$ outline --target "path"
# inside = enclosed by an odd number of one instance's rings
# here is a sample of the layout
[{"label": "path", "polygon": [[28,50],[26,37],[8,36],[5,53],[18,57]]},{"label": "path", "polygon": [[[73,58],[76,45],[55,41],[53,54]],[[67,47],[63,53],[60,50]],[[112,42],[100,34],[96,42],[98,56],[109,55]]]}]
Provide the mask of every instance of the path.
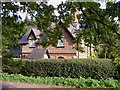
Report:
[{"label": "path", "polygon": [[37,84],[23,83],[19,82],[14,82],[4,81],[0,81],[0,87],[2,85],[3,88],[70,88],[72,87],[62,86],[51,85]]}]

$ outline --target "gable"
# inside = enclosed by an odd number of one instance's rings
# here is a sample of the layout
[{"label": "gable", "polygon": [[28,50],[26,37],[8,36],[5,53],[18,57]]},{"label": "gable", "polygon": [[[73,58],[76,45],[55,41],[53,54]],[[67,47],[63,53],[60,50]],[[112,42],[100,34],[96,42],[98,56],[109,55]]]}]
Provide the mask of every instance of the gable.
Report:
[{"label": "gable", "polygon": [[29,40],[30,39],[35,40],[36,38],[35,34],[34,33],[32,29],[30,33],[31,34],[29,34],[27,39]]},{"label": "gable", "polygon": [[30,28],[30,30],[29,28],[18,42],[20,44],[27,44],[28,42],[29,37],[32,38],[36,39],[36,37],[37,39],[40,34],[40,31],[35,28]]},{"label": "gable", "polygon": [[74,40],[74,38],[72,34],[70,32],[66,27],[63,28],[64,30],[68,35],[67,36],[73,40]]}]

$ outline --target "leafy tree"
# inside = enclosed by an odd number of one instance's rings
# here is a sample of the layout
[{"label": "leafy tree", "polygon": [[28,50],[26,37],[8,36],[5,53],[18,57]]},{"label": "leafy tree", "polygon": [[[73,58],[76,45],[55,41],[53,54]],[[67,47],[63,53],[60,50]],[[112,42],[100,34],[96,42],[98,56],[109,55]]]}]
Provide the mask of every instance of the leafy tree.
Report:
[{"label": "leafy tree", "polygon": [[[30,21],[26,19],[25,23],[21,22],[18,22],[18,18],[22,18],[21,17],[17,15],[17,11],[22,10],[25,12],[27,9],[27,12],[32,16],[30,17],[35,18],[34,26],[35,24],[41,32],[42,31],[48,35],[48,36],[45,42],[41,43],[42,46],[46,47],[50,45],[56,46],[57,42],[57,40],[61,38],[62,34],[61,30],[60,29],[61,27],[57,24],[61,24],[61,26],[65,27],[69,27],[70,23],[75,20],[75,13],[78,12],[80,13],[77,16],[78,22],[83,29],[77,31],[75,41],[76,45],[75,49],[76,48],[78,51],[80,47],[81,48],[78,43],[80,43],[82,39],[85,41],[86,46],[89,46],[91,50],[92,45],[96,46],[95,47],[95,50],[99,52],[100,50],[100,45],[103,50],[99,54],[103,52],[105,54],[101,56],[103,57],[112,58],[116,57],[120,55],[120,45],[119,43],[120,39],[120,35],[118,25],[113,18],[118,17],[118,20],[120,20],[120,13],[119,15],[120,7],[120,2],[114,3],[109,2],[105,5],[107,5],[106,9],[102,9],[100,8],[100,4],[96,2],[68,2],[59,4],[57,8],[55,8],[51,5],[47,5],[47,3],[25,2],[20,2],[21,7],[18,5],[16,5],[12,2],[8,3],[2,3],[2,23],[3,29],[2,27],[3,33],[3,44],[4,48],[17,47],[17,41],[19,37],[21,37],[22,32],[24,31],[24,27],[27,20],[27,23],[30,22]],[[55,23],[57,25],[53,28],[54,27],[49,27],[51,26],[51,22]],[[54,15],[54,11],[57,10],[59,14],[59,16]],[[11,11],[13,15],[11,17],[10,14]],[[14,43],[13,41],[14,39]]]},{"label": "leafy tree", "polygon": [[21,36],[23,34],[24,26],[24,22],[18,22],[18,19],[21,19],[21,17],[17,15],[17,13],[19,10],[19,6],[14,4],[13,2],[5,2],[3,3],[2,4],[2,47],[4,51],[5,49],[5,51],[10,48],[16,48],[14,47],[18,48],[18,40]]},{"label": "leafy tree", "polygon": [[[63,3],[58,6],[58,9],[60,13],[60,17],[62,17],[63,22],[64,20],[64,25],[68,26],[70,23],[70,22],[74,20],[74,14],[77,11],[81,12],[77,17],[79,21],[79,24],[84,25],[84,27],[82,31],[81,30],[82,35],[81,36],[84,41],[85,41],[86,45],[90,46],[91,47],[92,43],[95,47],[95,50],[99,51],[98,46],[101,45],[105,46],[109,56],[109,58],[113,58],[119,56],[120,54],[118,48],[118,42],[120,39],[120,34],[117,32],[119,31],[117,23],[111,18],[113,18],[118,15],[118,13],[116,9],[117,8],[113,6],[115,5],[116,7],[116,4],[119,5],[119,2],[117,3],[110,4],[111,6],[108,5],[106,9],[102,9],[100,8],[100,4],[95,2],[66,2],[64,5]],[[113,11],[113,8],[109,8],[109,7],[114,7],[116,11],[116,12],[114,16],[111,14],[110,9]],[[67,21],[68,18],[66,17],[73,17],[70,21]],[[106,13],[110,12],[109,13],[109,14]],[[68,16],[65,15],[68,14]],[[80,34],[75,34],[78,35]],[[104,54],[106,53],[105,51]],[[69,11],[69,15],[68,13]],[[118,8],[119,10],[119,7]],[[105,56],[106,58],[106,55]]]}]

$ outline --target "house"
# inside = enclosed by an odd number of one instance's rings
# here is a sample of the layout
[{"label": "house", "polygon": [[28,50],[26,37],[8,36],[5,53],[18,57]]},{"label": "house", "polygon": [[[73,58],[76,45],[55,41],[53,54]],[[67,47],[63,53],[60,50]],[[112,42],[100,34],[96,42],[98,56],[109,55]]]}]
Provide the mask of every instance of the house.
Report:
[{"label": "house", "polygon": [[43,40],[48,36],[46,35],[45,34],[43,38],[40,37],[40,34],[43,34],[43,32],[41,32],[35,27],[31,27],[33,28],[30,28],[27,30],[19,41],[18,44],[19,42],[21,53],[20,57],[23,58],[35,59],[38,58],[50,58],[54,59],[61,58],[67,59],[68,58],[74,58],[76,55],[76,51],[73,47],[74,45],[73,41],[74,39],[72,35],[68,29],[64,27],[62,28],[61,29],[63,33],[63,37],[59,40],[58,41],[57,47],[49,46],[46,48],[42,48],[44,47],[40,46],[39,42],[41,41],[45,41]]}]

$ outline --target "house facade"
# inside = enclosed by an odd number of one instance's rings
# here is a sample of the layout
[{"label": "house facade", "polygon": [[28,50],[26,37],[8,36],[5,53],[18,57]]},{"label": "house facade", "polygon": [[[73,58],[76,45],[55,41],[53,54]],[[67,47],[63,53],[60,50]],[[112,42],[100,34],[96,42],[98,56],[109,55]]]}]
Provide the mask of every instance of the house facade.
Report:
[{"label": "house facade", "polygon": [[74,39],[70,32],[69,32],[67,28],[61,28],[61,29],[63,33],[63,37],[60,41],[59,39],[58,42],[57,47],[50,46],[47,48],[49,51],[51,58],[66,58],[64,59],[70,58],[74,58],[76,55],[76,51],[73,47],[74,45],[73,41]]},{"label": "house facade", "polygon": [[[42,49],[44,48],[41,46],[40,46],[39,42],[41,39],[40,34],[44,34],[41,32],[36,28],[31,28],[27,30],[19,41],[18,44],[19,42],[21,54],[20,57],[23,58],[30,58],[31,60],[31,55],[35,60],[35,57],[40,58],[44,58],[45,55],[46,58],[58,59],[56,58],[65,58],[63,59],[74,58],[76,55],[76,51],[73,47],[74,45],[73,40],[74,40],[72,35],[67,28],[61,28],[61,29],[63,33],[63,37],[59,40],[58,41],[57,46],[55,47],[51,46],[47,46],[49,47],[45,48],[44,52],[46,50],[48,51],[46,52],[50,54],[48,54],[44,53]],[[34,52],[38,51],[37,52],[37,53]],[[43,56],[41,56],[42,54]]]}]

